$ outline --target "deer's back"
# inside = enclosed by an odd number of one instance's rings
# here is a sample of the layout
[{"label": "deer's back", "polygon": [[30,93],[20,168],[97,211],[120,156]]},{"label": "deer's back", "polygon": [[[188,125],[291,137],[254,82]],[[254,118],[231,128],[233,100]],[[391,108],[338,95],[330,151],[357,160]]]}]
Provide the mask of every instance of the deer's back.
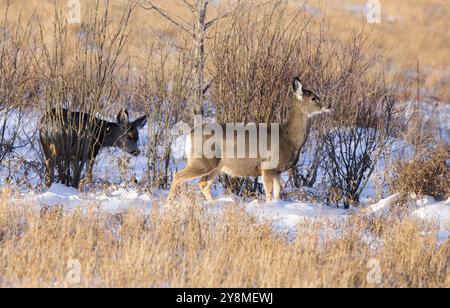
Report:
[{"label": "deer's back", "polygon": [[97,119],[86,113],[73,112],[63,109],[53,109],[42,117],[39,128],[41,142],[45,150],[51,147],[56,148],[58,154],[64,153],[73,156],[72,153],[83,151],[86,154],[82,156],[90,155],[92,149],[100,147],[103,127],[102,120]]},{"label": "deer's back", "polygon": [[[280,172],[285,171],[295,164],[298,159],[298,152],[297,145],[291,142],[282,127],[275,137],[276,143],[272,145],[272,130],[269,124],[266,133],[262,135],[258,125],[257,134],[253,135],[247,132],[245,138],[239,137],[237,133],[231,135],[227,133],[225,125],[221,125],[223,135],[222,142],[218,144],[214,143],[212,150],[215,154],[214,158],[209,155],[205,155],[205,150],[210,151],[209,147],[212,143],[213,136],[203,136],[201,142],[195,141],[197,137],[194,129],[191,133],[187,143],[186,153],[188,157],[188,164],[197,168],[215,169],[218,168],[223,172],[231,176],[238,177],[261,176],[264,168],[264,162],[270,162],[273,157],[269,157],[260,151],[261,142],[263,142],[262,148],[266,148],[267,152],[277,153],[278,155],[278,163],[274,166],[269,168]],[[195,153],[195,147],[201,145],[202,147],[201,156]],[[272,151],[272,146],[276,147],[275,152]]]}]

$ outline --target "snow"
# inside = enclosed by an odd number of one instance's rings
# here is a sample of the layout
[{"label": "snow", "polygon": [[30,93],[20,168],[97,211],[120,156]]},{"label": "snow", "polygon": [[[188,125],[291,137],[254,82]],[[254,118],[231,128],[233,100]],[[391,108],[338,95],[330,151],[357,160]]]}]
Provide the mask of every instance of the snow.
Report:
[{"label": "snow", "polygon": [[[280,200],[269,203],[265,203],[258,200],[246,203],[236,196],[222,197],[212,202],[205,202],[198,204],[219,215],[225,206],[236,206],[242,203],[247,213],[253,215],[262,222],[269,222],[272,226],[274,231],[290,235],[296,235],[300,226],[315,223],[321,224],[321,231],[338,236],[339,232],[339,226],[344,224],[352,215],[364,215],[368,217],[376,217],[380,218],[388,214],[399,199],[399,195],[394,195],[376,203],[357,209],[346,210],[327,206],[322,204],[309,202],[285,202]],[[60,206],[69,212],[78,209],[89,209],[93,207],[97,210],[114,214],[122,212],[131,208],[141,210],[143,214],[148,214],[154,204],[162,205],[161,210],[171,208],[164,203],[168,192],[162,191],[155,195],[121,187],[117,187],[106,192],[95,192],[83,193],[60,184],[54,184],[48,191],[39,194],[25,193],[13,201],[22,202],[27,205],[34,205],[39,208],[46,206]],[[439,225],[438,241],[442,243],[450,239],[450,200],[439,202],[430,197],[415,201],[411,207],[409,217]],[[362,234],[362,239],[375,243],[379,240],[370,234]]]},{"label": "snow", "polygon": [[442,102],[422,102],[418,103],[410,101],[406,103],[405,110],[405,117],[409,118],[416,112],[420,112],[420,116],[427,125],[435,126],[437,127],[432,127],[436,130],[435,135],[440,137],[442,140],[448,144],[450,143],[450,104]]},{"label": "snow", "polygon": [[400,196],[396,194],[382,200],[377,203],[371,205],[366,209],[366,213],[370,215],[371,214],[378,218],[385,217],[389,214],[391,210],[393,205],[399,200]]},{"label": "snow", "polygon": [[246,208],[247,212],[252,214],[261,219],[272,221],[275,229],[280,231],[283,230],[291,232],[294,232],[299,225],[307,223],[318,222],[332,222],[337,223],[341,222],[347,218],[350,212],[342,209],[333,208],[319,204],[309,203],[291,203],[280,201],[276,201],[266,204],[260,204],[257,202],[250,203]]},{"label": "snow", "polygon": [[[408,207],[411,212],[411,216],[414,217],[432,222],[437,222],[442,229],[450,227],[450,199],[439,202],[432,197],[428,196],[420,199],[416,199],[412,197]],[[370,215],[374,215],[378,217],[382,217],[388,215],[397,201],[399,201],[400,195],[396,194],[369,206],[367,208],[365,212]]]},{"label": "snow", "polygon": [[412,215],[420,219],[430,222],[435,223],[439,225],[438,242],[442,243],[450,239],[450,198],[448,201],[429,204],[424,205],[413,211]]},{"label": "snow", "polygon": [[437,202],[436,200],[431,197],[428,197],[417,202],[418,208],[413,211],[412,215],[420,219],[435,222],[439,224],[441,230],[446,230],[444,229],[449,228],[447,231],[450,231],[450,203],[450,199],[441,202]]},{"label": "snow", "polygon": [[73,188],[70,188],[60,184],[53,184],[48,191],[40,194],[28,193],[24,193],[17,199],[13,201],[34,205],[38,207],[51,206],[61,206],[69,211],[78,208],[88,208],[95,205],[98,210],[114,213],[117,213],[132,208],[145,210],[150,209],[154,201],[153,197],[145,193],[140,193],[134,190],[127,190],[123,188],[118,188],[108,192],[99,192],[83,193]]},{"label": "snow", "polygon": [[[439,227],[438,236],[438,242],[442,243],[450,239],[450,199],[439,202],[432,197],[427,196],[421,199],[416,199],[412,197],[409,205],[408,210],[404,210],[409,217],[421,220],[431,224],[435,224]],[[386,217],[391,211],[396,202],[400,200],[400,196],[396,194],[369,206],[365,210],[365,215],[375,215],[375,217]]]},{"label": "snow", "polygon": [[[439,202],[432,197],[428,196],[424,198],[418,199],[411,198],[409,206],[411,216],[423,220],[437,223],[442,231],[450,231],[450,199]],[[391,211],[395,203],[399,200],[400,196],[396,194],[375,204],[369,206],[366,212],[369,214],[373,214],[379,217],[387,216]]]}]

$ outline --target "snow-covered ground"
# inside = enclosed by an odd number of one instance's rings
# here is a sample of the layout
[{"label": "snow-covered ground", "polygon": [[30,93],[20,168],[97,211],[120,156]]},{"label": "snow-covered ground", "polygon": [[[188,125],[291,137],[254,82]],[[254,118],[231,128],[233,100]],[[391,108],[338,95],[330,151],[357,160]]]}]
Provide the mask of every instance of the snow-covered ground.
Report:
[{"label": "snow-covered ground", "polygon": [[[450,199],[439,202],[431,197],[424,197],[426,198],[415,200],[413,197],[408,208],[406,215],[412,218],[422,220],[426,222],[436,224],[439,228],[438,238],[440,242],[447,241],[450,237]],[[393,206],[399,199],[399,195],[393,195],[374,204],[372,204],[363,209],[363,213],[367,215],[374,215],[378,217],[382,217],[390,214],[392,210],[394,210]]]},{"label": "snow-covered ground", "polygon": [[[321,224],[323,229],[338,231],[339,225],[344,223],[353,215],[362,215],[380,217],[388,214],[399,197],[394,195],[377,203],[365,205],[357,209],[346,210],[327,206],[318,203],[277,201],[270,203],[264,203],[260,201],[255,201],[248,203],[244,203],[237,196],[227,197],[220,197],[213,202],[205,202],[198,204],[218,213],[226,206],[236,206],[241,203],[248,213],[263,221],[272,223],[274,231],[291,234],[295,234],[302,225],[309,225],[313,222]],[[23,193],[12,202],[38,208],[49,206],[61,206],[67,211],[72,211],[76,209],[88,209],[93,208],[97,210],[113,213],[119,213],[131,208],[138,210],[147,215],[155,204],[163,210],[169,207],[165,202],[168,193],[162,190],[157,194],[142,193],[132,189],[120,188],[111,189],[106,192],[81,193],[77,190],[55,183],[47,192],[39,193]],[[450,200],[439,202],[430,197],[415,201],[410,208],[405,216],[425,221],[439,226],[438,238],[441,243],[450,239]]]}]

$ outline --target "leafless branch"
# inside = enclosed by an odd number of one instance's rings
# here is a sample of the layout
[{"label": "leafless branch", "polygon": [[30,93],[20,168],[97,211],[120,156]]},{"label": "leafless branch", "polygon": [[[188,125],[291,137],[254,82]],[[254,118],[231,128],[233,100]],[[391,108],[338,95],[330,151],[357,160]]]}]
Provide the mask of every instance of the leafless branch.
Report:
[{"label": "leafless branch", "polygon": [[[172,13],[170,13],[158,6],[153,3],[155,2],[148,0],[135,0],[138,5],[142,8],[146,10],[153,11],[153,10],[163,17],[171,23],[189,34],[193,36],[194,34],[192,30],[188,27],[188,23],[185,21],[180,17],[176,16]],[[192,8],[191,4],[189,7]]]}]

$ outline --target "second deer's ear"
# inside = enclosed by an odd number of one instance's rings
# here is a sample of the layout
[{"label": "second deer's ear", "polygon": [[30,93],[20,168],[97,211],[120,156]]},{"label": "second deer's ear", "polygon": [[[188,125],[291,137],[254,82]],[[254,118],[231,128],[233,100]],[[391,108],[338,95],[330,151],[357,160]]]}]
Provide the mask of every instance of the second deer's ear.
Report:
[{"label": "second deer's ear", "polygon": [[302,99],[303,95],[303,86],[299,78],[297,77],[295,77],[293,83],[293,89],[294,93],[298,99]]},{"label": "second deer's ear", "polygon": [[142,116],[142,117],[136,120],[131,124],[138,129],[142,129],[146,124],[147,122],[147,118],[146,116]]},{"label": "second deer's ear", "polygon": [[126,109],[122,109],[117,116],[117,121],[118,123],[123,125],[127,125],[129,121],[129,114],[127,110]]}]

